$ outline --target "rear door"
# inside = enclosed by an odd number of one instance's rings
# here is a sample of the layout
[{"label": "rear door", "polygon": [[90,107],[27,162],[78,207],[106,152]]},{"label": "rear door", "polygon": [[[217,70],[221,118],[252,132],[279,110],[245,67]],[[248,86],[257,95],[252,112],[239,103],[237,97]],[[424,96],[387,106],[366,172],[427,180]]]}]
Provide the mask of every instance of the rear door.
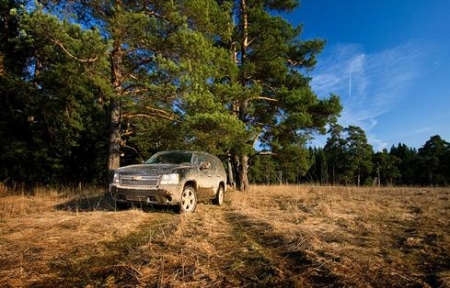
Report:
[{"label": "rear door", "polygon": [[[212,194],[214,196],[214,189],[213,191],[214,183],[214,177],[215,175],[212,164],[209,160],[206,154],[200,152],[197,159],[198,177],[197,181],[198,187],[198,198],[203,200],[206,199],[210,199]],[[209,163],[208,167],[201,167],[202,163]]]},{"label": "rear door", "polygon": [[218,189],[220,181],[221,182],[222,181],[226,182],[224,170],[222,162],[216,157],[211,155],[207,155],[207,157],[212,166],[211,168],[213,176],[212,177],[213,191],[213,195],[214,197]]}]

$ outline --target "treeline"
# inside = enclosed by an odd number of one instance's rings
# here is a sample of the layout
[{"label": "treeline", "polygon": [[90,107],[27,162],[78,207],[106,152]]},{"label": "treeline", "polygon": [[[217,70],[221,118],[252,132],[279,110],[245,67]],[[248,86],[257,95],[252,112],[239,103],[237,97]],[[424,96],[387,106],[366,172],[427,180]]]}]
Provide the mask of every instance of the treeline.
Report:
[{"label": "treeline", "polygon": [[[450,143],[444,140],[438,135],[432,136],[419,150],[401,143],[374,153],[372,146],[368,143],[364,132],[360,127],[350,126],[345,128],[334,123],[330,130],[330,136],[327,140],[325,147],[321,148],[312,147],[308,149],[308,153],[299,159],[296,155],[279,155],[268,153],[255,154],[252,158],[252,164],[250,170],[250,181],[261,184],[296,183],[311,183],[321,185],[383,186],[448,186],[450,182]],[[296,165],[300,161],[309,162],[309,169],[305,170],[300,169],[303,165]]]},{"label": "treeline", "polygon": [[[391,151],[388,155],[399,157],[400,176],[385,169],[384,154],[374,155],[369,145],[360,146],[357,137],[364,133],[353,126],[339,131],[336,123],[342,109],[338,95],[318,96],[310,88],[310,78],[304,72],[314,68],[317,54],[322,51],[325,41],[318,39],[305,40],[301,38],[302,27],[293,25],[280,16],[297,8],[298,0],[212,0],[90,1],[44,0],[38,1],[0,0],[0,182],[13,188],[23,187],[31,191],[37,185],[63,186],[83,184],[105,185],[112,171],[122,165],[138,163],[157,151],[171,149],[189,149],[204,150],[217,155],[229,163],[238,189],[245,190],[251,182],[264,183],[280,181],[292,183],[302,181],[341,184],[354,184],[356,174],[361,184],[371,182],[378,166],[382,181],[400,184],[445,184],[447,178],[439,174],[443,161],[434,164],[433,156],[423,163],[426,175],[402,174],[400,163],[406,167],[411,164]],[[318,133],[325,134],[327,127],[332,127],[330,144],[322,149],[308,149],[308,141]],[[256,145],[272,155],[262,156],[255,151]],[[421,154],[407,149],[404,153]],[[366,152],[369,158],[361,157]]]}]

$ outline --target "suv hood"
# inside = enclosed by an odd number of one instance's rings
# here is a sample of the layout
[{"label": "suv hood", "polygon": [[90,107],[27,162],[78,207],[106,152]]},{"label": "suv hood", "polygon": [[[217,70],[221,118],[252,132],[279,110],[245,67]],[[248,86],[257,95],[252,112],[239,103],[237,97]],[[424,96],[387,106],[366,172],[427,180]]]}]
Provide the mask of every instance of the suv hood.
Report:
[{"label": "suv hood", "polygon": [[169,174],[175,172],[175,170],[185,168],[190,168],[194,167],[193,165],[167,164],[135,164],[137,165],[132,165],[121,167],[114,171],[123,175],[137,175],[135,174],[144,175],[149,175],[147,176],[156,175]]}]

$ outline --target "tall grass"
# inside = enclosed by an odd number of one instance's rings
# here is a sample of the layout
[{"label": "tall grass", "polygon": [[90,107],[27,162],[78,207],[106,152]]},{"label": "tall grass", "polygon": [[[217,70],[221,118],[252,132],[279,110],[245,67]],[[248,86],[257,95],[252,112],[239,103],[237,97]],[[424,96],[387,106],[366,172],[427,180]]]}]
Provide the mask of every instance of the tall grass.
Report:
[{"label": "tall grass", "polygon": [[7,192],[0,185],[0,287],[64,286],[119,287],[125,286],[142,287],[325,287],[450,287],[450,189],[438,188],[372,188],[284,185],[279,186],[253,186],[247,192],[227,191],[224,206],[200,204],[194,214],[179,215],[164,209],[135,209],[116,211],[114,205],[101,189],[36,190],[34,196]]},{"label": "tall grass", "polygon": [[77,206],[74,204],[78,203],[85,208],[94,209],[96,204],[94,200],[90,208],[88,204],[81,205],[84,199],[94,199],[103,196],[103,190],[99,188],[91,188],[91,187],[81,190],[77,188],[62,188],[56,189],[44,187],[37,187],[32,195],[28,194],[23,191],[16,191],[8,189],[0,183],[0,219],[19,217],[32,214],[55,210],[59,206],[57,205],[70,202],[75,203],[71,206]]}]

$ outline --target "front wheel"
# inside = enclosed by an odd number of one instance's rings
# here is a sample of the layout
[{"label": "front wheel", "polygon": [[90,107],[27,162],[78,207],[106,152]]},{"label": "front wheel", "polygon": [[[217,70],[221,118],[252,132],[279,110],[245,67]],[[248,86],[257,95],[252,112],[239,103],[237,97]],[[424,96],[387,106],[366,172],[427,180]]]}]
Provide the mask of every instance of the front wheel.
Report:
[{"label": "front wheel", "polygon": [[186,186],[183,191],[181,197],[181,202],[179,206],[179,212],[182,213],[191,213],[195,211],[197,204],[197,198],[196,191],[194,188],[190,186]]},{"label": "front wheel", "polygon": [[223,186],[220,185],[217,191],[215,199],[213,201],[214,204],[220,206],[223,204],[224,198],[224,190]]}]

